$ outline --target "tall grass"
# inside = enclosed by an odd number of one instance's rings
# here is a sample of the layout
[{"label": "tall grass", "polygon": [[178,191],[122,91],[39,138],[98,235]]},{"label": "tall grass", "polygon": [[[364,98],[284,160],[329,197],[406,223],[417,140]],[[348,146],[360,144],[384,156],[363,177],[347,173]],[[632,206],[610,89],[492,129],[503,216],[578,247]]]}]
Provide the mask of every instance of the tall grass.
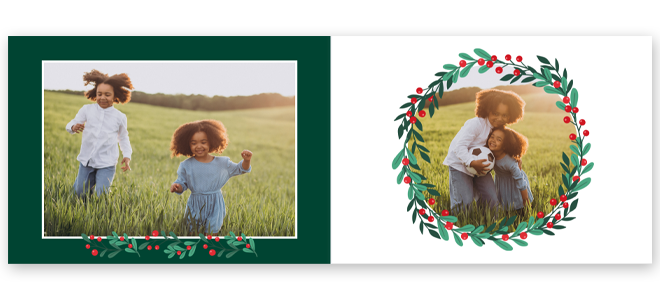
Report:
[{"label": "tall grass", "polygon": [[[523,156],[523,170],[528,175],[534,200],[516,220],[510,229],[514,228],[521,222],[528,221],[530,216],[535,216],[540,210],[547,214],[552,210],[548,200],[552,198],[559,199],[558,188],[561,184],[561,177],[562,169],[560,165],[562,151],[569,153],[570,141],[568,135],[576,130],[571,124],[565,124],[562,120],[564,115],[556,109],[557,113],[526,112],[522,121],[509,127],[528,137],[529,143],[527,154]],[[431,164],[418,158],[418,165],[421,169],[421,174],[428,179],[422,183],[434,184],[441,196],[437,197],[424,192],[427,197],[436,198],[437,203],[430,207],[439,212],[445,209],[450,210],[450,203],[448,177],[448,166],[442,165],[452,140],[467,120],[474,117],[475,103],[466,103],[442,107],[435,111],[434,117],[430,119],[427,111],[427,117],[418,119],[422,121],[424,130],[422,133],[425,143],[421,143],[430,151]],[[457,226],[463,226],[469,224],[486,226],[503,218],[519,214],[515,211],[510,211],[500,208],[491,209],[483,205],[473,205],[467,210],[460,211],[456,209],[451,213],[458,218]],[[409,146],[413,147],[411,138]]]},{"label": "tall grass", "polygon": [[44,231],[46,236],[77,236],[81,234],[108,235],[113,231],[135,235],[146,235],[154,230],[173,231],[179,235],[196,235],[206,231],[201,228],[195,228],[191,231],[185,213],[186,203],[190,190],[180,196],[169,192],[169,188],[176,179],[179,164],[185,157],[170,157],[169,145],[173,131],[183,123],[203,119],[216,119],[222,121],[227,129],[230,141],[228,147],[221,155],[230,157],[235,163],[241,160],[240,151],[250,149],[254,154],[252,161],[252,172],[231,178],[222,189],[227,212],[220,235],[227,235],[229,231],[254,236],[295,236],[295,110],[293,106],[273,108],[219,112],[186,111],[132,103],[124,105],[114,104],[116,108],[127,115],[129,136],[133,150],[131,171],[123,172],[118,166],[110,193],[97,197],[93,195],[84,201],[74,195],[72,190],[79,164],[76,158],[80,150],[81,134],[71,135],[64,128],[82,106],[91,102],[80,96],[45,91],[44,100]]}]

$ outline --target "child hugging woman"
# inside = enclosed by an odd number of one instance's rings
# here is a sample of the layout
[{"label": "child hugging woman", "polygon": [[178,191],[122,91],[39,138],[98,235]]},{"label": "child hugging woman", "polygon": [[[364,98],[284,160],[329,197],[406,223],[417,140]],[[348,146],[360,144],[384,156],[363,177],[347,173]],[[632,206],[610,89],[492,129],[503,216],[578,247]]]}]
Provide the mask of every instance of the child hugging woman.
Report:
[{"label": "child hugging woman", "polygon": [[226,212],[224,200],[221,189],[231,177],[251,172],[251,164],[252,152],[245,150],[241,153],[243,160],[238,163],[234,163],[227,157],[210,155],[210,153],[222,153],[227,146],[228,140],[226,129],[221,122],[214,120],[203,120],[184,124],[177,128],[173,135],[170,148],[173,157],[182,155],[190,157],[181,162],[177,172],[178,177],[169,190],[180,195],[189,188],[191,193],[187,201],[186,212],[191,214],[197,224],[209,231],[204,233],[216,233],[220,231]]},{"label": "child hugging woman", "polygon": [[79,169],[74,185],[74,191],[79,196],[83,196],[95,186],[96,194],[99,195],[103,192],[109,192],[115,173],[115,168],[119,155],[117,144],[118,142],[123,155],[122,163],[124,172],[131,169],[129,165],[131,158],[132,150],[128,136],[126,115],[113,107],[115,103],[125,104],[130,101],[132,85],[130,78],[125,73],[109,76],[96,70],[84,74],[83,79],[86,85],[92,83],[94,88],[86,92],[84,96],[96,103],[84,105],[70,122],[66,125],[66,129],[69,133],[73,134],[82,132],[82,140],[80,152],[77,158],[79,162]]},{"label": "child hugging woman", "polygon": [[[492,89],[479,91],[476,95],[475,117],[466,121],[452,141],[448,150],[448,154],[443,164],[449,167],[449,184],[451,208],[467,208],[476,197],[488,203],[491,208],[498,207],[499,203],[494,182],[489,170],[487,175],[484,168],[490,164],[484,159],[474,161],[468,149],[485,145],[492,128],[516,123],[523,118],[525,102],[514,92]],[[476,176],[467,171],[467,167],[471,167],[484,176]]]},{"label": "child hugging woman", "polygon": [[526,152],[528,145],[527,138],[521,134],[507,127],[495,127],[489,136],[487,146],[493,153],[495,157],[495,164],[494,169],[496,173],[495,178],[496,193],[505,209],[517,209],[519,214],[522,214],[522,208],[528,206],[533,199],[528,178],[525,172],[520,169],[517,162]]}]

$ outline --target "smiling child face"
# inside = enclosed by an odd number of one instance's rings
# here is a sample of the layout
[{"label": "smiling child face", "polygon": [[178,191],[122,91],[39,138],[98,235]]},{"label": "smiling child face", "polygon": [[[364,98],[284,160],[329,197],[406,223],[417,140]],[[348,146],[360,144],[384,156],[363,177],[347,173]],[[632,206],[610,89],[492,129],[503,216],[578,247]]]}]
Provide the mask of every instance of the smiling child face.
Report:
[{"label": "smiling child face", "polygon": [[204,157],[208,154],[209,148],[209,144],[207,136],[205,132],[201,131],[196,133],[195,133],[191,139],[190,144],[191,150],[195,157]]},{"label": "smiling child face", "polygon": [[508,106],[502,103],[500,103],[494,111],[489,112],[489,118],[488,116],[489,121],[493,127],[497,127],[502,126],[508,122]]},{"label": "smiling child face", "polygon": [[490,137],[488,141],[488,148],[492,151],[498,151],[503,149],[504,136],[504,132],[500,130],[495,130],[490,136]]},{"label": "smiling child face", "polygon": [[113,106],[114,102],[113,103],[114,97],[114,89],[111,85],[107,84],[99,84],[97,87],[96,101],[99,106],[104,109],[108,108]]}]

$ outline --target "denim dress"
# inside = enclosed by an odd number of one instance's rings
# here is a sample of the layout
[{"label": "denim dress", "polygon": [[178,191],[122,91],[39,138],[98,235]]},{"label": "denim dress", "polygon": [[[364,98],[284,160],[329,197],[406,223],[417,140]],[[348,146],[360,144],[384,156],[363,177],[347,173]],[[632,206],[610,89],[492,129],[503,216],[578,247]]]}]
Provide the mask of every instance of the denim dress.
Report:
[{"label": "denim dress", "polygon": [[[225,204],[221,189],[231,177],[250,172],[252,166],[247,170],[242,168],[242,160],[238,164],[233,162],[227,157],[214,156],[213,161],[206,163],[202,163],[191,157],[181,162],[177,172],[178,178],[174,183],[180,184],[183,188],[182,193],[176,193],[180,195],[188,189],[192,192],[187,200],[186,213],[190,212],[195,222],[208,233],[216,233],[220,231],[226,213]],[[206,231],[210,228],[210,232]]]},{"label": "denim dress", "polygon": [[527,189],[528,197],[531,204],[533,198],[528,178],[525,172],[518,167],[518,162],[509,155],[505,155],[502,159],[496,160],[494,168],[495,174],[495,185],[498,198],[505,209],[510,209],[512,208],[519,209],[523,207],[523,201],[520,190]]}]

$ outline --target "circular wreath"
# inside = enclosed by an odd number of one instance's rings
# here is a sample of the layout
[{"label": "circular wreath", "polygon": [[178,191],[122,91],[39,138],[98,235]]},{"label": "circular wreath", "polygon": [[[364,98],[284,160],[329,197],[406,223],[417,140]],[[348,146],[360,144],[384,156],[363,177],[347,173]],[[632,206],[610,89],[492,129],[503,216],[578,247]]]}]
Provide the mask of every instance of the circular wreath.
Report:
[{"label": "circular wreath", "polygon": [[[399,140],[405,135],[403,147],[394,158],[391,168],[396,169],[401,166],[397,179],[397,185],[403,182],[409,186],[407,212],[414,208],[411,218],[414,225],[419,215],[420,222],[419,229],[423,235],[425,227],[431,236],[445,241],[449,241],[449,231],[453,233],[454,240],[459,246],[463,246],[463,240],[471,239],[477,246],[482,247],[488,239],[507,252],[513,249],[509,239],[523,248],[529,244],[525,241],[529,235],[555,235],[554,230],[564,229],[565,225],[558,225],[563,221],[570,221],[576,218],[567,216],[577,208],[578,200],[578,192],[590,184],[591,178],[580,178],[594,167],[594,162],[588,163],[585,158],[591,147],[590,143],[584,144],[584,138],[590,134],[588,130],[581,131],[586,121],[577,119],[578,90],[573,87],[573,80],[568,81],[567,70],[560,71],[558,60],[554,59],[554,66],[546,57],[536,56],[542,64],[538,73],[533,67],[523,64],[521,56],[517,56],[514,62],[508,53],[503,61],[478,48],[473,51],[480,59],[475,59],[466,53],[460,53],[460,65],[446,64],[442,67],[446,70],[435,74],[439,78],[428,85],[427,89],[417,88],[417,94],[409,95],[410,101],[399,107],[408,111],[397,116],[394,121],[402,120],[398,128]],[[501,81],[507,81],[511,84],[522,79],[522,83],[535,81],[534,86],[543,88],[546,93],[561,95],[563,101],[556,101],[557,107],[571,115],[564,118],[564,122],[574,124],[577,134],[570,133],[569,138],[572,142],[570,157],[562,151],[561,165],[563,170],[562,181],[558,189],[559,201],[550,200],[553,211],[546,216],[543,212],[538,212],[537,217],[532,216],[527,222],[520,222],[515,231],[509,232],[508,227],[514,224],[517,216],[513,216],[491,224],[486,228],[482,225],[476,227],[470,224],[458,228],[453,224],[458,220],[445,209],[439,214],[430,207],[436,201],[429,196],[440,196],[434,185],[421,182],[426,179],[417,163],[416,150],[423,160],[430,163],[429,155],[430,151],[420,143],[424,143],[422,122],[415,117],[417,111],[422,119],[427,113],[423,110],[429,101],[429,113],[432,118],[445,89],[445,83],[447,91],[461,77],[466,77],[475,64],[482,66],[477,70],[481,75],[494,67],[497,74],[503,73],[505,67],[513,67],[513,73],[502,76]],[[412,137],[412,150],[407,146]],[[425,197],[424,191],[430,198]]]}]

